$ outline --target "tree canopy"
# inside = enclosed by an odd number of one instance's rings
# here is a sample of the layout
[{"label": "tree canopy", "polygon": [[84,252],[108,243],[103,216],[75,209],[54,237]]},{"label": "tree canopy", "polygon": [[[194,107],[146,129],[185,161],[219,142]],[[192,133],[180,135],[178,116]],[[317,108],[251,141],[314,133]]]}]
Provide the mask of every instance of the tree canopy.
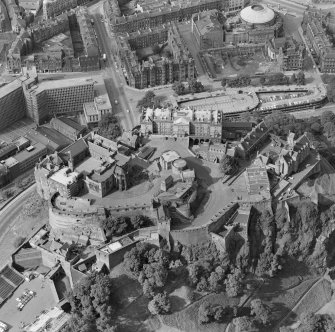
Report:
[{"label": "tree canopy", "polygon": [[238,167],[238,163],[235,157],[233,157],[229,155],[225,155],[225,157],[221,160],[220,164],[220,168],[221,172],[227,175],[231,175],[236,171]]},{"label": "tree canopy", "polygon": [[75,284],[72,290],[67,295],[67,297],[71,306],[71,317],[69,325],[72,332],[81,332],[86,331],[95,332],[103,332],[112,327],[112,321],[114,317],[116,303],[113,296],[113,286],[112,279],[107,275],[96,273],[92,273]]},{"label": "tree canopy", "polygon": [[122,135],[122,130],[117,117],[111,113],[107,113],[107,114],[102,115],[101,119],[98,124],[98,134],[108,139],[112,140],[117,138]]}]

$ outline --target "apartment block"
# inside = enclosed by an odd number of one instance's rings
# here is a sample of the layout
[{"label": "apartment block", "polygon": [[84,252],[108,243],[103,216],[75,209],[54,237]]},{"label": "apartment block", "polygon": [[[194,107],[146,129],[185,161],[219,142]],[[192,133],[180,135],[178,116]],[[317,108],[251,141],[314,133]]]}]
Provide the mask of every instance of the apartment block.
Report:
[{"label": "apartment block", "polygon": [[78,23],[82,40],[84,48],[84,54],[79,57],[79,61],[80,65],[82,71],[86,71],[99,70],[100,68],[100,54],[97,40],[95,36],[95,32],[94,28],[91,23],[87,8],[85,7],[80,7],[76,12],[77,23]]},{"label": "apartment block", "polygon": [[222,135],[222,115],[220,111],[200,110],[194,110],[187,108],[175,110],[176,109],[160,109],[162,108],[152,109],[149,108],[143,111],[140,121],[141,129],[142,133],[148,133],[162,135],[182,137],[183,136],[188,136],[193,137],[196,139],[211,139],[215,141],[221,141]]},{"label": "apartment block", "polygon": [[77,4],[77,0],[43,0],[43,15],[44,19],[55,17],[73,8],[77,7],[78,3]]},{"label": "apartment block", "polygon": [[0,89],[0,130],[2,130],[24,117],[26,113],[26,106],[24,94],[22,88],[22,81],[24,78],[18,79],[6,85]]}]

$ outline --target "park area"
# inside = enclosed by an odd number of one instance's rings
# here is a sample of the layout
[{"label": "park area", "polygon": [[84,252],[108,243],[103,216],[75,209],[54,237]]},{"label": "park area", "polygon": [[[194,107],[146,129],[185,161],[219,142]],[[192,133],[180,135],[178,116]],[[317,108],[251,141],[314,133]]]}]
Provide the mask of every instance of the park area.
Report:
[{"label": "park area", "polygon": [[279,69],[277,64],[269,61],[265,58],[262,52],[258,52],[253,55],[239,55],[233,56],[226,53],[219,54],[211,53],[203,53],[201,57],[203,61],[206,65],[208,71],[211,77],[215,78],[220,79],[224,77],[234,77],[240,75],[248,75],[252,76],[259,73],[278,72]]}]

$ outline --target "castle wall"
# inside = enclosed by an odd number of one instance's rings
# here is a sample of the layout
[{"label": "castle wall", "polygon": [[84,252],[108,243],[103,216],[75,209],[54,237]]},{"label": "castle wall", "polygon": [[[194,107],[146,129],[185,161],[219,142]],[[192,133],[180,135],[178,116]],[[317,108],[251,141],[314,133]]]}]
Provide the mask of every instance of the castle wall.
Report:
[{"label": "castle wall", "polygon": [[208,226],[208,231],[214,233],[219,231],[228,221],[234,214],[237,210],[239,208],[239,204],[237,203],[229,203],[226,208],[219,212],[211,218],[211,222]]},{"label": "castle wall", "polygon": [[208,232],[208,228],[207,226],[203,226],[203,227],[194,228],[190,228],[182,230],[172,230],[170,233],[171,237],[175,244],[176,240],[177,241],[183,245],[188,246],[197,245],[203,243],[210,242],[211,238]]},{"label": "castle wall", "polygon": [[98,260],[106,265],[109,270],[110,270],[114,267],[122,262],[124,258],[125,253],[131,250],[139,241],[137,240],[130,244],[130,245],[123,247],[118,250],[111,253],[107,253],[102,251],[96,250],[96,254],[97,260]]}]

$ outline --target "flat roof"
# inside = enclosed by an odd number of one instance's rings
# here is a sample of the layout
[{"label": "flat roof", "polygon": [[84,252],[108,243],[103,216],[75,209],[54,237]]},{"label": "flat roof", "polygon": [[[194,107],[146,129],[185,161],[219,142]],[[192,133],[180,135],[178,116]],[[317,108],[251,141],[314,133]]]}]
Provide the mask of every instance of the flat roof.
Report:
[{"label": "flat roof", "polygon": [[175,151],[170,151],[172,150],[165,152],[164,152],[161,157],[167,162],[172,162],[180,158],[179,154]]},{"label": "flat roof", "polygon": [[39,154],[41,151],[46,150],[46,146],[40,143],[36,143],[35,145],[31,145],[35,148],[34,149],[30,151],[24,150],[15,155],[15,157],[14,157],[18,162],[22,162],[24,161],[33,155]]},{"label": "flat roof", "polygon": [[54,118],[54,121],[58,121],[57,120],[61,122],[75,130],[75,131],[79,133],[80,132],[84,129],[84,127],[72,119],[71,118],[63,117],[57,117],[59,118]]},{"label": "flat roof", "polygon": [[50,178],[56,182],[60,183],[65,186],[69,185],[73,183],[77,180],[79,173],[75,172],[71,172],[70,168],[69,167],[65,167],[61,169],[53,174]]},{"label": "flat roof", "polygon": [[37,332],[41,330],[43,328],[51,321],[57,320],[62,320],[62,324],[60,321],[56,322],[59,323],[56,325],[61,325],[62,327],[65,323],[70,317],[70,315],[66,314],[63,310],[58,308],[59,307],[54,307],[49,311],[39,316],[36,321],[35,321],[26,328],[26,331],[33,332]]},{"label": "flat roof", "polygon": [[87,157],[86,159],[75,167],[75,171],[79,173],[81,173],[83,172],[87,174],[93,171],[101,166],[101,161],[98,160],[92,157]]},{"label": "flat roof", "polygon": [[41,126],[40,126],[36,128],[36,130],[37,132],[45,137],[49,140],[53,142],[54,142],[60,146],[66,146],[72,143],[72,139],[71,141],[69,138],[52,128]]},{"label": "flat roof", "polygon": [[65,88],[78,86],[93,85],[95,81],[91,76],[90,78],[84,77],[79,77],[70,79],[50,80],[45,80],[41,81],[30,90],[35,91],[33,92],[38,93],[42,92],[46,90],[57,89],[61,89]]},{"label": "flat roof", "polygon": [[10,93],[16,90],[21,87],[22,87],[22,81],[18,79],[14,80],[14,81],[7,84],[0,88],[0,99],[4,97]]}]

